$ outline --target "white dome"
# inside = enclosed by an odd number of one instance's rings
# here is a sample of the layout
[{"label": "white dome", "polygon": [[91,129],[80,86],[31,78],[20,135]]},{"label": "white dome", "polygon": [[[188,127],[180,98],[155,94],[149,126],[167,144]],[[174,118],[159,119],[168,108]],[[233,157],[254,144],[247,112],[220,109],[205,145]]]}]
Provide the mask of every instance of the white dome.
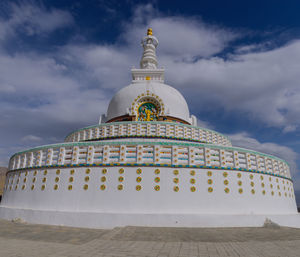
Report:
[{"label": "white dome", "polygon": [[165,84],[152,81],[146,81],[138,83],[133,83],[117,92],[110,102],[108,107],[106,120],[110,120],[117,117],[129,114],[130,115],[135,115],[134,111],[134,107],[139,100],[143,98],[151,98],[158,103],[161,107],[161,116],[168,116],[176,118],[191,123],[191,120],[189,112],[188,106],[184,98],[180,92],[174,88]]}]

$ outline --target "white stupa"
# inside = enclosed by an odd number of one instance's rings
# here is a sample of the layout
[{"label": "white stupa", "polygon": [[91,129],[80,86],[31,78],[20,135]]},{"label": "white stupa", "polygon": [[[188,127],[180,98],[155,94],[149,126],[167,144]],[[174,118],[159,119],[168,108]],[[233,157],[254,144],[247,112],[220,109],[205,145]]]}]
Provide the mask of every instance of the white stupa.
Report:
[{"label": "white stupa", "polygon": [[130,225],[153,226],[191,226],[195,227],[226,226],[261,226],[267,218],[280,225],[300,227],[300,220],[297,211],[292,181],[289,166],[285,161],[273,156],[251,150],[233,147],[227,137],[217,132],[196,126],[196,117],[190,115],[188,105],[180,92],[164,83],[164,69],[157,69],[157,60],[155,52],[158,42],[149,28],[147,35],[141,42],[144,50],[139,69],[132,69],[132,83],[118,92],[111,100],[106,115],[102,115],[100,124],[77,130],[67,136],[64,143],[41,146],[14,154],[10,159],[4,193],[0,208],[0,217],[7,219],[20,218],[28,222],[83,227],[94,227],[107,228]]}]

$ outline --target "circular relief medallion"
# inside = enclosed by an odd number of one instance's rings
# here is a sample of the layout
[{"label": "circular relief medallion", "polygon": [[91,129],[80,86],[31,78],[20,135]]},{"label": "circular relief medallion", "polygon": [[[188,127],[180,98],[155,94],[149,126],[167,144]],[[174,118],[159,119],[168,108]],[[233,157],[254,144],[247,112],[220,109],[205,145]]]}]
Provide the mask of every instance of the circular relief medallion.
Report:
[{"label": "circular relief medallion", "polygon": [[73,168],[71,171],[70,169],[70,173],[72,176],[75,172],[75,170]]},{"label": "circular relief medallion", "polygon": [[212,176],[212,172],[210,171],[208,171],[207,174],[207,176]]},{"label": "circular relief medallion", "polygon": [[176,193],[177,192],[179,191],[179,187],[178,186],[174,186],[173,189]]},{"label": "circular relief medallion", "polygon": [[280,190],[280,186],[278,185],[277,184],[277,189]]},{"label": "circular relief medallion", "polygon": [[136,170],[137,175],[138,174],[141,174],[142,172],[142,168],[141,170],[140,168]]},{"label": "circular relief medallion", "polygon": [[68,188],[68,190],[72,190],[72,185],[69,185]]},{"label": "circular relief medallion", "polygon": [[69,181],[71,184],[74,180],[74,178],[72,177],[71,178],[70,176]]},{"label": "circular relief medallion", "polygon": [[58,185],[56,183],[54,186],[54,190],[57,190],[58,189]]},{"label": "circular relief medallion", "polygon": [[238,182],[239,187],[240,186],[242,185],[242,181],[240,179]]},{"label": "circular relief medallion", "polygon": [[89,176],[86,176],[84,180],[87,182],[91,179],[90,178]]},{"label": "circular relief medallion", "polygon": [[119,190],[123,190],[123,185],[121,184],[119,185],[118,185],[117,189]]},{"label": "circular relief medallion", "polygon": [[179,171],[178,170],[174,170],[173,173],[174,175],[178,175],[179,173]]},{"label": "circular relief medallion", "polygon": [[32,181],[32,183],[35,183],[36,181],[36,177],[34,177]]},{"label": "circular relief medallion", "polygon": [[265,178],[261,175],[260,178],[262,180]]},{"label": "circular relief medallion", "polygon": [[179,183],[179,179],[178,178],[174,178],[173,181],[175,183]]},{"label": "circular relief medallion", "polygon": [[101,182],[105,182],[106,181],[106,177],[104,176],[101,177]]},{"label": "circular relief medallion", "polygon": [[124,172],[124,168],[120,168],[119,170],[119,174],[123,174]]},{"label": "circular relief medallion", "polygon": [[194,183],[196,182],[194,178],[190,179],[190,183],[192,184],[196,184]]},{"label": "circular relief medallion", "polygon": [[213,188],[211,187],[209,187],[208,190],[209,193],[213,192]]},{"label": "circular relief medallion", "polygon": [[157,107],[154,103],[146,102],[144,103],[143,103],[138,107],[137,120],[140,121],[156,121],[158,118],[159,112]]},{"label": "circular relief medallion", "polygon": [[160,170],[159,169],[155,169],[155,173],[154,171],[155,174],[160,174]]},{"label": "circular relief medallion", "polygon": [[106,174],[107,173],[107,169],[103,168],[105,169],[102,169],[102,174]]},{"label": "circular relief medallion", "polygon": [[47,175],[48,171],[47,173],[47,170],[44,170],[44,175]]},{"label": "circular relief medallion", "polygon": [[241,195],[243,193],[243,189],[241,188],[240,187],[238,191]]},{"label": "circular relief medallion", "polygon": [[264,190],[262,190],[262,194],[265,195],[266,193],[266,191]]},{"label": "circular relief medallion", "polygon": [[59,182],[59,177],[56,177],[55,180],[56,183]]},{"label": "circular relief medallion", "polygon": [[143,188],[139,185],[136,186],[136,191],[139,191]]},{"label": "circular relief medallion", "polygon": [[41,187],[41,190],[44,191],[45,190],[45,186],[44,183]]},{"label": "circular relief medallion", "polygon": [[212,179],[209,179],[208,178],[207,183],[211,185],[213,182],[213,180]]},{"label": "circular relief medallion", "polygon": [[59,175],[60,174],[60,170],[58,170],[60,169],[56,170],[56,174]]},{"label": "circular relief medallion", "polygon": [[[38,175],[37,174],[37,170],[34,171],[34,176]],[[19,175],[20,175],[20,174],[19,173]]]},{"label": "circular relief medallion", "polygon": [[251,174],[249,175],[250,179],[253,179],[253,174]]},{"label": "circular relief medallion", "polygon": [[100,188],[102,191],[106,189],[106,186],[104,184],[100,186]]},{"label": "circular relief medallion", "polygon": [[277,177],[276,180],[277,184],[279,181]]},{"label": "circular relief medallion", "polygon": [[137,181],[138,183],[142,181],[142,178],[141,177],[137,177],[136,179],[136,183]]},{"label": "circular relief medallion", "polygon": [[274,185],[270,184],[270,188],[273,188],[273,186]]},{"label": "circular relief medallion", "polygon": [[241,178],[242,174],[241,173],[237,173],[237,177],[240,178]]},{"label": "circular relief medallion", "polygon": [[154,186],[154,190],[157,191],[161,190],[160,189],[160,187],[161,186],[158,185]]},{"label": "circular relief medallion", "polygon": [[154,181],[157,183],[161,182],[160,181],[160,178],[159,177],[155,177]]},{"label": "circular relief medallion", "polygon": [[22,190],[24,190],[26,186],[24,184],[22,187]]},{"label": "circular relief medallion", "polygon": [[90,168],[86,169],[85,173],[86,171],[86,174],[90,174],[90,169],[88,169]]},{"label": "circular relief medallion", "polygon": [[227,172],[223,172],[223,176],[226,177],[228,176],[228,173]]},{"label": "circular relief medallion", "polygon": [[281,192],[278,192],[279,196],[281,196]]},{"label": "circular relief medallion", "polygon": [[119,182],[123,182],[124,181],[124,177],[120,176],[118,179]]},{"label": "circular relief medallion", "polygon": [[195,170],[191,170],[190,173],[191,176],[194,176],[195,174]]},{"label": "circular relief medallion", "polygon": [[254,183],[253,181],[249,184],[253,187],[254,187]]},{"label": "circular relief medallion", "polygon": [[227,192],[227,195],[230,191],[230,189],[226,187],[224,190],[226,194]]},{"label": "circular relief medallion", "polygon": [[263,183],[260,184],[262,185],[260,186],[265,187],[265,184]]},{"label": "circular relief medallion", "polygon": [[253,188],[251,191],[252,194],[255,194],[255,190]]},{"label": "circular relief medallion", "polygon": [[16,185],[15,188],[16,191],[18,189],[18,185]]},{"label": "circular relief medallion", "polygon": [[45,176],[42,180],[43,183],[45,183],[47,179]]},{"label": "circular relief medallion", "polygon": [[28,171],[26,171],[25,174],[26,177],[28,175]]},{"label": "circular relief medallion", "polygon": [[28,178],[24,178],[23,182],[26,183],[27,179]]},{"label": "circular relief medallion", "polygon": [[228,185],[229,183],[229,181],[228,180],[224,180],[224,185]]},{"label": "circular relief medallion", "polygon": [[196,187],[193,186],[190,188],[191,192],[195,192],[196,191]]},{"label": "circular relief medallion", "polygon": [[270,183],[272,180],[272,178],[270,176],[269,179]]},{"label": "circular relief medallion", "polygon": [[83,187],[84,190],[87,190],[88,189],[88,185],[86,183]]},{"label": "circular relief medallion", "polygon": [[272,190],[271,195],[274,196],[274,191],[273,192]]}]

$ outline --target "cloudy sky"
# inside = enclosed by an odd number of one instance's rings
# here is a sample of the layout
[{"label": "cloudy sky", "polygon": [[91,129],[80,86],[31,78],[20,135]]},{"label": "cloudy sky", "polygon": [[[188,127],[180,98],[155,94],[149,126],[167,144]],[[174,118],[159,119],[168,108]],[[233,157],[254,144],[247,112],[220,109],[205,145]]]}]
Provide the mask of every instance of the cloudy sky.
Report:
[{"label": "cloudy sky", "polygon": [[300,21],[299,17],[300,2],[291,0],[285,3],[281,1],[198,1],[196,5],[188,4],[183,1],[107,1],[97,0],[75,1],[66,0],[62,1],[11,1],[1,0],[0,8],[0,166],[7,166],[9,158],[15,152],[37,145],[61,142],[70,131],[97,123],[100,115],[106,111],[109,100],[117,90],[129,84],[131,80],[130,69],[134,66],[138,67],[142,51],[139,40],[145,35],[147,27],[152,27],[160,43],[157,51],[159,66],[166,68],[166,82],[181,91],[189,104],[191,112],[198,117],[200,126],[207,127],[228,135],[236,146],[246,147],[278,156],[287,160],[290,164],[295,182],[296,190],[300,190],[300,47]]}]

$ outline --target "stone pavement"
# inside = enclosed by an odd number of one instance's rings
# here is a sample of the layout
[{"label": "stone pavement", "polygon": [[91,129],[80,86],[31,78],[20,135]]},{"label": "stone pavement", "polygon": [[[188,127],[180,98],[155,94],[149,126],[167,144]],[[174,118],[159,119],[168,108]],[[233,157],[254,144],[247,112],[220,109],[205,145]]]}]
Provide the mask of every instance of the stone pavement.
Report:
[{"label": "stone pavement", "polygon": [[99,256],[106,257],[147,257],[145,256],[154,257],[194,257],[198,256],[205,257],[224,257],[228,256],[239,257],[300,257],[300,229],[286,228],[186,228],[164,228],[142,227],[132,227],[116,228],[111,230],[75,228],[55,226],[38,225],[17,223],[3,220],[0,220],[0,257],[8,257],[12,256],[17,257],[42,257],[93,257]]}]

